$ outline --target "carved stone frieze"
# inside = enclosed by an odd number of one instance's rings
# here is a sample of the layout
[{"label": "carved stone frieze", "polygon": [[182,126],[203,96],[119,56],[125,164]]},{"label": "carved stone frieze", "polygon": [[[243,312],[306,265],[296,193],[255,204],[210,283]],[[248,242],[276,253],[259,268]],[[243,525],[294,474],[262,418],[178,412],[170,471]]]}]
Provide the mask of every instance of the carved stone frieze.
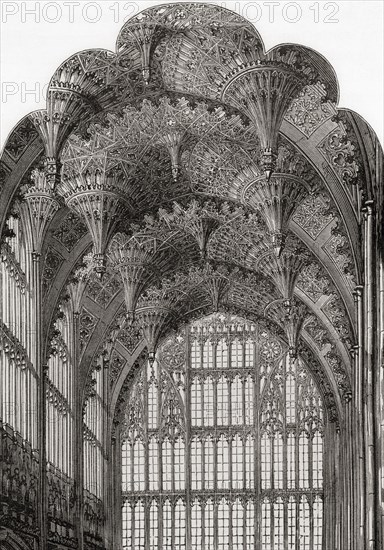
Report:
[{"label": "carved stone frieze", "polygon": [[[88,373],[86,381],[84,387],[83,395],[82,412],[84,418],[89,400],[96,396],[96,385],[97,381],[93,376],[94,371],[96,370],[97,366],[92,365],[91,371]],[[95,442],[95,436],[91,429],[84,423],[83,426],[83,434],[84,440]]]},{"label": "carved stone frieze", "polygon": [[349,377],[346,372],[345,366],[342,359],[340,356],[334,345],[331,350],[326,353],[325,357],[334,374],[338,388],[343,399],[348,402],[351,398],[352,394],[352,390],[351,383]]},{"label": "carved stone frieze", "polygon": [[336,114],[336,109],[332,102],[327,101],[327,93],[324,84],[313,84],[305,87],[295,99],[290,104],[285,115],[285,119],[295,126],[308,138],[326,121]]},{"label": "carved stone frieze", "polygon": [[333,294],[327,301],[322,308],[322,310],[330,321],[339,335],[339,336],[348,351],[353,346],[353,338],[349,320],[347,314],[345,307],[339,296]]},{"label": "carved stone frieze", "polygon": [[120,276],[114,270],[109,267],[107,267],[102,279],[98,278],[95,274],[89,273],[87,285],[87,294],[92,300],[103,308],[106,309],[112,300],[122,288],[122,282]]},{"label": "carved stone frieze", "polygon": [[[15,519],[18,529],[24,530],[26,525],[32,533],[37,531],[37,526],[38,480],[39,471],[37,451],[32,450],[30,443],[22,439],[20,435],[12,430],[10,426],[0,424],[0,429],[2,440],[2,472],[1,487],[2,503],[7,504],[8,514]],[[24,512],[20,515],[19,513],[20,509]]]},{"label": "carved stone frieze", "polygon": [[126,361],[122,356],[122,355],[115,350],[112,351],[111,357],[109,361],[108,370],[110,386],[113,386],[120,374],[125,365]]},{"label": "carved stone frieze", "polygon": [[133,354],[138,345],[143,339],[143,335],[140,326],[136,323],[125,323],[121,329],[118,334],[117,339],[127,350],[131,355]]},{"label": "carved stone frieze", "polygon": [[[353,150],[353,155],[357,168],[357,180],[353,179],[352,181],[357,184],[361,192],[361,203],[367,198],[366,193],[366,185],[365,178],[369,178],[369,176],[366,172],[366,165],[364,161],[360,143],[354,121],[355,113],[347,109],[338,109],[336,114],[333,120],[341,125],[346,134],[346,136]],[[355,194],[353,189],[349,188],[351,196],[357,206],[356,197],[357,199],[357,193]]]},{"label": "carved stone frieze", "polygon": [[87,343],[88,343],[97,324],[98,320],[95,316],[90,313],[85,307],[82,307],[79,318],[79,328],[80,346],[80,350],[82,354],[86,347]]},{"label": "carved stone frieze", "polygon": [[[101,538],[102,533],[103,523],[105,520],[105,509],[103,501],[98,498],[85,489],[84,491],[84,528],[85,534],[89,537],[93,537],[97,539]],[[102,543],[102,540],[99,541]]]},{"label": "carved stone frieze", "polygon": [[312,302],[316,303],[322,296],[327,295],[331,292],[333,286],[330,279],[323,268],[318,263],[312,262],[303,268],[298,275],[296,285],[301,291],[305,293]]},{"label": "carved stone frieze", "polygon": [[0,191],[4,188],[8,177],[11,172],[11,170],[6,163],[2,160],[0,160]]},{"label": "carved stone frieze", "polygon": [[315,168],[301,152],[298,148],[280,135],[278,141],[278,145],[276,161],[276,172],[279,174],[286,174],[301,179],[301,185],[303,185],[312,193],[318,192],[322,186],[320,177]]},{"label": "carved stone frieze", "polygon": [[356,280],[354,272],[354,261],[352,257],[352,253],[348,239],[344,234],[337,231],[337,229],[332,232],[330,237],[322,247],[331,260],[333,261],[344,278],[351,290],[356,286]]},{"label": "carved stone frieze", "polygon": [[[75,503],[74,480],[70,478],[53,465],[49,464],[47,470],[48,511],[50,521],[54,524],[53,530],[50,535],[50,539],[55,539],[55,534],[62,538],[74,539],[75,511]],[[72,539],[72,547],[74,542]]]},{"label": "carved stone frieze", "polygon": [[7,269],[8,273],[12,276],[15,281],[17,285],[24,293],[27,287],[27,280],[26,275],[22,269],[19,262],[16,258],[15,253],[9,243],[6,241],[0,244],[0,253],[1,261]]},{"label": "carved stone frieze", "polygon": [[86,226],[82,220],[74,212],[69,212],[59,226],[54,232],[53,237],[61,243],[65,247],[68,252],[70,252],[82,237],[86,234],[87,230]]},{"label": "carved stone frieze", "polygon": [[346,128],[341,121],[336,128],[323,140],[319,146],[318,146],[334,172],[340,181],[350,185],[357,182],[359,174],[359,166],[354,157],[355,152],[355,148],[347,136]]},{"label": "carved stone frieze", "polygon": [[16,336],[12,332],[1,320],[0,323],[0,350],[4,352],[14,364],[22,369],[29,367],[30,369],[32,365],[28,355],[27,351]]},{"label": "carved stone frieze", "polygon": [[48,246],[48,248],[45,255],[42,274],[42,286],[43,296],[46,296],[51,288],[55,278],[61,267],[64,261],[63,256],[56,250],[52,246]]},{"label": "carved stone frieze", "polygon": [[335,346],[334,342],[327,329],[316,316],[311,315],[305,323],[303,328],[311,337],[329,365],[335,377],[336,383],[339,389],[341,397],[349,400],[351,393],[351,384],[345,366],[341,357]]},{"label": "carved stone frieze", "polygon": [[16,128],[8,139],[5,148],[5,150],[15,162],[19,159],[30,144],[33,141],[38,137],[38,133],[34,125],[31,121],[29,117],[26,117]]},{"label": "carved stone frieze", "polygon": [[311,194],[297,207],[291,219],[310,236],[314,241],[322,232],[334,219],[334,215],[330,210],[330,198],[323,193],[318,194]]},{"label": "carved stone frieze", "polygon": [[68,401],[65,397],[56,387],[50,380],[47,380],[46,385],[47,386],[46,391],[46,395],[47,403],[52,404],[55,408],[62,416],[66,416],[70,411],[70,407]]},{"label": "carved stone frieze", "polygon": [[311,337],[319,349],[319,350],[323,351],[328,349],[332,345],[329,336],[327,329],[323,326],[316,316],[311,315],[308,319],[303,328]]}]

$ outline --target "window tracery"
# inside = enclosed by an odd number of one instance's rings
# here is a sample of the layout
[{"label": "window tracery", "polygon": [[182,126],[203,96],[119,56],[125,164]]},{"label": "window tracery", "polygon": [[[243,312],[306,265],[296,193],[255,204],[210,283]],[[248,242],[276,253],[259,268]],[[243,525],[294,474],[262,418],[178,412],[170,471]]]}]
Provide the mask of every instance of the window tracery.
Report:
[{"label": "window tracery", "polygon": [[0,373],[0,402],[2,406],[0,412],[2,422],[9,425],[25,439],[30,442],[33,448],[37,448],[37,374],[31,360],[33,349],[33,333],[31,329],[32,311],[32,292],[27,282],[30,268],[26,240],[19,217],[15,214],[8,217],[7,222],[8,233],[1,246],[0,271],[0,285],[1,289],[0,302],[0,362],[2,366]]},{"label": "window tracery", "polygon": [[[192,3],[146,10],[127,24],[119,39],[117,54],[95,50],[73,55],[56,71],[47,96],[47,109],[28,115],[10,135],[0,170],[1,210],[13,212],[2,230],[0,269],[0,426],[3,431],[1,481],[7,523],[17,519],[36,534],[30,546],[60,545],[62,537],[73,546],[117,546],[103,515],[111,499],[104,489],[103,473],[115,475],[112,456],[130,384],[137,371],[140,342],[159,327],[150,352],[153,356],[161,328],[192,310],[224,307],[258,320],[260,314],[278,322],[284,312],[277,297],[297,299],[286,327],[293,359],[302,327],[301,358],[288,360],[280,342],[254,324],[226,316],[199,322],[164,342],[157,363],[148,366],[136,383],[123,451],[124,533],[127,548],[202,548],[279,548],[293,550],[344,547],[344,535],[357,547],[381,542],[376,526],[376,492],[380,494],[380,465],[375,464],[376,443],[376,390],[381,379],[376,377],[375,331],[380,316],[375,316],[375,289],[381,281],[373,266],[380,247],[380,172],[383,154],[372,131],[359,115],[337,108],[337,83],[332,68],[320,55],[301,46],[277,47],[266,54],[256,29],[226,10]],[[110,355],[109,385],[100,363],[90,381],[82,371],[102,327],[119,305],[120,271],[103,264],[115,225],[130,238],[145,240],[163,230],[167,238],[134,286],[149,293],[140,299],[154,314],[114,335],[107,339]],[[66,326],[59,322],[47,371],[44,328],[67,289],[62,285],[80,248],[75,245],[87,228],[63,209],[55,191],[76,211],[88,212],[96,262],[89,271],[106,272],[103,280],[92,279],[83,300],[76,291],[76,320],[72,328],[81,337],[72,362]],[[327,464],[343,502],[327,506],[327,541],[323,543],[323,466],[324,422],[321,398],[303,362],[304,356],[320,380],[329,420]],[[158,286],[177,294],[185,282],[192,290],[180,311],[155,312],[167,295],[149,294],[151,276]],[[77,416],[79,431],[73,430],[71,385],[80,393],[85,379],[87,404]],[[280,251],[294,237],[312,251],[304,263]],[[113,392],[118,392],[111,441],[104,431]],[[72,473],[72,444],[77,465],[84,461],[85,493],[77,466]],[[70,500],[75,511],[84,510],[84,522],[69,517]],[[275,112],[273,128],[265,122],[264,107]],[[94,158],[107,160],[112,170],[98,170]],[[124,266],[137,273],[133,255],[126,255]],[[191,98],[178,100],[173,92],[190,90]],[[169,276],[190,263],[189,275]],[[21,211],[28,248],[14,208]],[[123,348],[135,363],[121,388],[130,361]],[[357,473],[357,487],[351,478],[348,465]],[[129,151],[122,173],[121,151]],[[270,196],[284,204],[271,209]],[[243,208],[229,207],[223,200],[243,204]],[[359,387],[367,382],[368,400]],[[207,269],[199,267],[199,259],[208,260]],[[79,385],[70,371],[79,369]],[[131,215],[121,220],[125,204]],[[125,306],[131,319],[136,308]],[[293,126],[308,138],[301,141]],[[277,266],[289,274],[281,279]],[[201,98],[216,100],[207,107]],[[142,55],[142,80],[138,65]]]},{"label": "window tracery", "polygon": [[54,324],[45,374],[46,378],[46,452],[48,468],[64,479],[73,479],[74,473],[73,461],[74,449],[74,427],[75,421],[74,398],[74,348],[72,328],[68,320],[71,309],[61,305],[58,318]]},{"label": "window tracery", "polygon": [[189,546],[196,548],[253,548],[256,543],[263,549],[294,550],[300,540],[300,546],[309,550],[320,550],[322,546],[322,518],[323,484],[322,474],[324,419],[321,397],[309,372],[300,358],[293,361],[276,338],[263,328],[235,316],[216,314],[187,326],[179,334],[168,337],[161,346],[153,365],[147,364],[134,383],[127,412],[122,451],[123,493],[123,549],[141,548],[178,550]]},{"label": "window tracery", "polygon": [[[103,499],[104,484],[105,452],[105,435],[106,393],[108,385],[106,378],[106,370],[103,366],[103,356],[99,356],[96,360],[90,382],[83,419],[83,429],[84,441],[83,445],[84,459],[83,463],[84,467],[84,481],[85,497],[96,497],[96,499]],[[137,444],[134,448],[135,453],[131,457],[131,464],[138,464],[144,453],[144,449]],[[136,442],[141,441],[137,438]],[[132,474],[136,474],[135,470]]]}]

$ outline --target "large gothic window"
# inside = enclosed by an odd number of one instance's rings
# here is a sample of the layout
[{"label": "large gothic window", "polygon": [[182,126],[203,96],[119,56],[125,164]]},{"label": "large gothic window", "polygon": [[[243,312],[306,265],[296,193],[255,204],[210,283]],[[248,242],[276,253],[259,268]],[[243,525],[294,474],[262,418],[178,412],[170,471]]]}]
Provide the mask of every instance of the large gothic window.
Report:
[{"label": "large gothic window", "polygon": [[322,473],[324,420],[320,395],[310,374],[300,359],[293,361],[287,355],[278,340],[256,325],[239,318],[215,314],[166,339],[160,349],[155,362],[140,373],[132,389],[122,449],[123,495],[123,549],[209,549],[318,550],[322,548],[323,486]]}]

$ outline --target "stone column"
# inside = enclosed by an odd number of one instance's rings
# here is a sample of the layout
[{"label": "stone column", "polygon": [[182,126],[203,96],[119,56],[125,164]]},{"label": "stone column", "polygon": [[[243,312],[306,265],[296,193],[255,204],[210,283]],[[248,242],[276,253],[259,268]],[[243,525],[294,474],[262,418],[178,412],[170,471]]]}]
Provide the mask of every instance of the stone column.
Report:
[{"label": "stone column", "polygon": [[375,483],[376,489],[377,535],[377,539],[376,543],[378,548],[384,547],[384,432],[384,202],[383,179],[383,167],[382,152],[379,144],[377,142],[376,147],[376,157],[375,176],[377,192],[375,203],[382,206],[377,210],[376,223],[376,238],[375,242],[376,254],[377,292],[376,309],[377,313],[376,317],[378,338],[376,346],[377,352],[377,358],[375,372],[375,408],[376,430],[375,434],[376,438],[376,474]]},{"label": "stone column", "polygon": [[375,259],[373,224],[374,219],[373,206],[373,201],[366,201],[363,208],[364,216],[364,257],[365,265],[364,326],[365,331],[364,362],[364,422],[363,431],[364,435],[365,465],[366,511],[365,521],[366,527],[366,550],[376,550],[376,527],[375,522],[376,516],[375,475],[375,425],[374,402],[374,387],[373,372],[375,361],[375,334],[374,309],[375,275],[374,263]]},{"label": "stone column", "polygon": [[[102,420],[104,428],[103,446],[105,451],[105,456],[103,462],[103,502],[105,513],[105,530],[104,537],[106,548],[113,550],[117,548],[114,543],[114,535],[113,518],[115,512],[113,494],[115,481],[114,449],[110,429],[109,415],[110,413],[108,408],[108,412],[104,412]],[[103,400],[107,408],[110,404],[109,365],[109,361],[106,357],[106,353],[102,353],[102,360],[103,384]]]},{"label": "stone column", "polygon": [[42,549],[47,547],[47,503],[46,480],[46,379],[44,349],[45,344],[42,332],[42,309],[41,286],[42,277],[41,256],[45,237],[49,224],[60,207],[58,200],[45,172],[36,168],[31,177],[33,183],[26,191],[20,205],[20,212],[31,256],[31,286],[33,290],[32,309],[31,319],[35,336],[32,361],[38,377],[37,400],[38,414],[37,414],[39,465],[39,501],[38,514],[40,534],[40,544]]},{"label": "stone column", "polygon": [[41,277],[40,260],[41,256],[40,252],[32,251],[32,286],[34,290],[33,297],[33,314],[35,337],[33,359],[33,363],[38,376],[37,397],[37,409],[38,413],[37,418],[38,433],[39,467],[38,515],[40,534],[40,543],[42,548],[45,548],[47,544],[47,515],[48,517],[47,502],[46,464],[46,370],[43,364],[42,343],[42,334],[41,325],[42,319],[41,296]]},{"label": "stone column", "polygon": [[122,547],[122,508],[123,504],[122,499],[122,464],[121,441],[120,429],[117,428],[116,438],[112,442],[113,455],[114,473],[113,472],[114,494],[113,529],[114,533],[113,544],[113,548],[120,550]]},{"label": "stone column", "polygon": [[[377,462],[376,466],[377,478],[376,484],[377,506],[378,539],[377,544],[379,548],[384,546],[384,503],[383,499],[384,489],[384,252],[382,249],[378,264],[379,280],[378,312],[379,334],[378,352],[379,350],[378,365],[376,371],[376,405],[375,409],[377,448],[376,450]],[[384,230],[381,239],[381,246],[383,246]]]},{"label": "stone column", "polygon": [[[74,377],[74,400],[75,398],[74,415],[75,432],[74,439],[74,471],[76,499],[75,513],[77,518],[76,527],[76,531],[78,542],[78,550],[83,550],[84,546],[83,538],[84,524],[83,472],[83,414],[82,403],[81,378],[79,375]],[[80,315],[77,310],[72,313],[74,364],[74,368],[75,372],[79,372],[79,320]]]},{"label": "stone column", "polygon": [[358,285],[353,292],[355,305],[355,316],[357,343],[354,348],[354,377],[353,384],[354,388],[353,397],[354,410],[353,437],[353,446],[354,452],[353,456],[354,486],[354,527],[353,532],[354,536],[353,543],[356,550],[364,547],[365,542],[365,497],[364,464],[365,458],[364,454],[363,431],[363,409],[364,405],[363,400],[364,374],[364,325],[363,296],[364,286]]}]

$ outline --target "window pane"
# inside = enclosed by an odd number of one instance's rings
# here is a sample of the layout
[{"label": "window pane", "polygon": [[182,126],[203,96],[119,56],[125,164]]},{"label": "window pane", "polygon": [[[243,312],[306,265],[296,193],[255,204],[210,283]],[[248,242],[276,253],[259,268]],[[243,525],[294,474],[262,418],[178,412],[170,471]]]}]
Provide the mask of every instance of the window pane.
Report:
[{"label": "window pane", "polygon": [[221,376],[218,382],[217,389],[217,426],[227,426],[229,422],[229,403],[228,386],[228,382],[227,377]]},{"label": "window pane", "polygon": [[202,510],[201,505],[197,499],[195,499],[192,506],[191,517],[191,540],[192,550],[201,550],[202,530]]},{"label": "window pane", "polygon": [[152,501],[150,509],[150,533],[149,542],[150,550],[157,550],[158,546],[158,505],[156,501]]},{"label": "window pane", "polygon": [[198,438],[194,438],[191,445],[191,482],[192,490],[201,490],[202,488],[202,442]]},{"label": "window pane", "polygon": [[173,529],[172,520],[172,510],[170,502],[167,500],[163,506],[163,516],[162,520],[163,534],[163,548],[168,550],[172,550],[172,533]]}]

